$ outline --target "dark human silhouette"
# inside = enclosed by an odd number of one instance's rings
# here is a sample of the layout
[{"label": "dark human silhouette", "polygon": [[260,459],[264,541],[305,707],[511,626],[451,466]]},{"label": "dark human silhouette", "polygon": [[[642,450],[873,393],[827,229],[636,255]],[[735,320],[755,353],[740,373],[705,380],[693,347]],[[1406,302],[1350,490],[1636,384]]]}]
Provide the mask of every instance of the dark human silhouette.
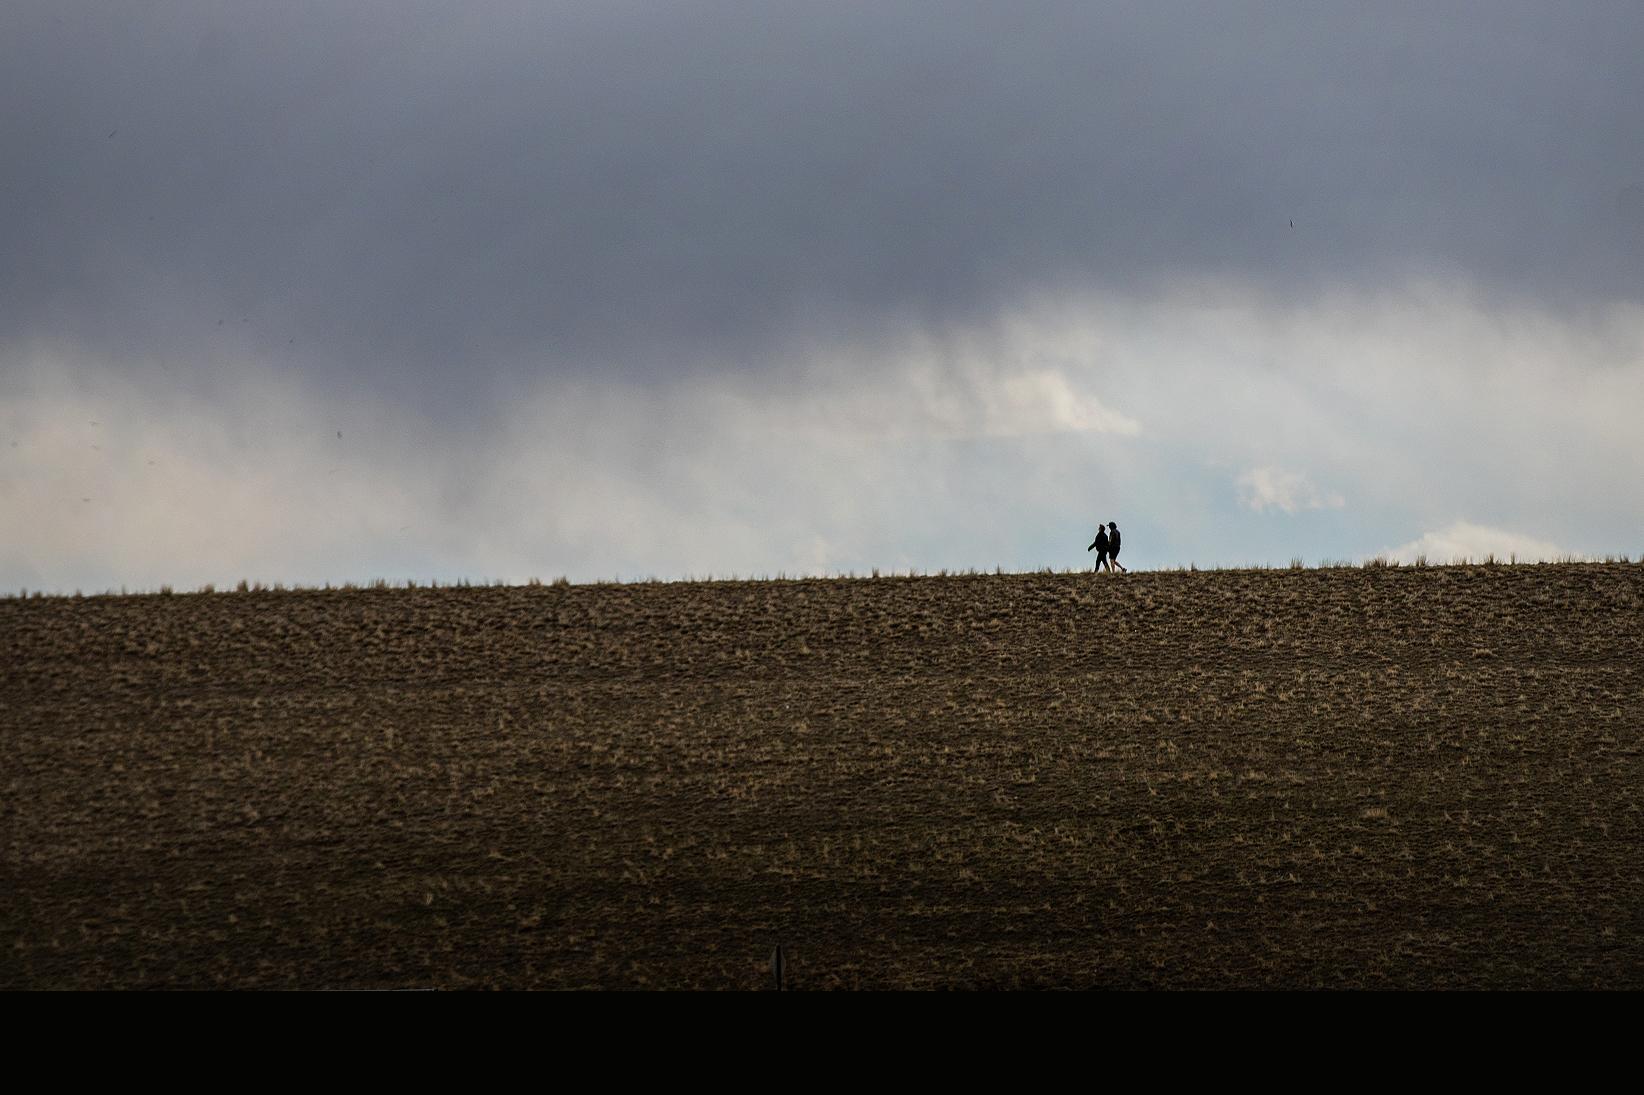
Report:
[{"label": "dark human silhouette", "polygon": [[1109,541],[1107,530],[1099,524],[1095,539],[1091,546],[1087,548],[1087,552],[1093,549],[1097,550],[1096,571],[1101,571],[1106,564],[1109,548]]},{"label": "dark human silhouette", "polygon": [[1115,568],[1128,574],[1128,569],[1118,562],[1121,540],[1120,533],[1115,523],[1109,522],[1108,526],[1109,534],[1109,563],[1110,569]]}]

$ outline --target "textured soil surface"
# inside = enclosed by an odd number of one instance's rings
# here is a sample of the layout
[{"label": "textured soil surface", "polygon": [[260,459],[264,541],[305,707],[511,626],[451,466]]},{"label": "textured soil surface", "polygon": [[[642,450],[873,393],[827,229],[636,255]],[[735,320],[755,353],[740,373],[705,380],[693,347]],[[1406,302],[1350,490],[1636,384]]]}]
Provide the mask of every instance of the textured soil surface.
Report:
[{"label": "textured soil surface", "polygon": [[783,582],[240,593],[0,600],[0,988],[207,987],[764,988],[774,944],[785,945],[789,987],[1644,987],[1644,565],[1574,565],[941,577]]}]

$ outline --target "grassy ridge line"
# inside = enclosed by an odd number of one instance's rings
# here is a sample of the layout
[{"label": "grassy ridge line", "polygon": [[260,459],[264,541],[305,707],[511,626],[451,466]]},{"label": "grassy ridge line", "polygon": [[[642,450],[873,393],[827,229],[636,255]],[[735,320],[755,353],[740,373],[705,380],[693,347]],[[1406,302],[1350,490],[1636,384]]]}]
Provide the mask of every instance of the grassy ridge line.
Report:
[{"label": "grassy ridge line", "polygon": [[[1091,574],[1090,568],[1042,568],[1030,571],[979,570],[891,571],[882,573],[877,567],[869,573],[770,575],[685,576],[680,578],[597,579],[587,582],[573,582],[562,576],[547,582],[533,576],[520,585],[497,579],[476,582],[465,578],[448,581],[408,579],[398,582],[378,578],[364,583],[348,582],[313,585],[240,581],[233,590],[218,590],[213,582],[180,591],[165,583],[157,589],[112,589],[91,593],[20,589],[17,593],[0,592],[0,600],[137,596],[163,596],[218,593],[347,592],[379,590],[564,587],[568,586],[734,584],[752,584],[774,582],[837,582]],[[1447,563],[1432,563],[1421,557],[1409,565],[1377,556],[1360,562],[1327,559],[1310,566],[1297,559],[1285,566],[1254,563],[1242,565],[1200,567],[1193,563],[1182,566],[1132,569],[1131,573],[1223,573],[1232,574],[1286,570],[1293,571],[1526,567],[1604,566],[1635,563],[1626,554],[1598,556],[1564,556],[1554,560],[1528,562],[1487,556],[1483,559],[1457,558]],[[1644,566],[1644,554],[1635,562]]]}]

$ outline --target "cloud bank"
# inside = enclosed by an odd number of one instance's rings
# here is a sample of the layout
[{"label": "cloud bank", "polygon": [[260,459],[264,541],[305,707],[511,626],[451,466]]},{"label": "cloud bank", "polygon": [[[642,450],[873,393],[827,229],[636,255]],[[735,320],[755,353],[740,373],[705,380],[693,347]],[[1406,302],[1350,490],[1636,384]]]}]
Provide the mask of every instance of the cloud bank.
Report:
[{"label": "cloud bank", "polygon": [[[1499,314],[1450,297],[1339,300],[1327,307],[1289,311],[1265,301],[1195,295],[1143,309],[1097,298],[1046,305],[946,344],[918,338],[850,349],[882,365],[871,385],[824,356],[785,363],[780,384],[685,376],[666,385],[617,379],[544,379],[478,432],[381,401],[296,389],[279,370],[241,366],[232,392],[142,386],[105,371],[46,367],[0,392],[0,512],[19,516],[0,541],[0,569],[10,584],[46,588],[417,577],[616,577],[835,572],[889,568],[1078,566],[1094,520],[1118,520],[1138,566],[1357,558],[1398,542],[1400,556],[1640,552],[1636,515],[1644,510],[1644,454],[1637,448],[1633,409],[1644,405],[1644,312],[1618,311],[1601,330],[1543,316],[1505,327]],[[1277,473],[1236,488],[1236,469],[1315,469],[1316,481]],[[1481,539],[1476,529],[1518,529],[1520,539]],[[1169,372],[1142,367],[1158,354],[1178,363]]]},{"label": "cloud bank", "polygon": [[1533,562],[1552,561],[1570,557],[1571,553],[1550,542],[1510,531],[1478,525],[1467,521],[1457,521],[1439,531],[1429,532],[1410,542],[1387,552],[1386,557],[1405,563],[1421,560],[1439,564],[1462,560],[1479,561],[1492,557],[1499,561]]}]

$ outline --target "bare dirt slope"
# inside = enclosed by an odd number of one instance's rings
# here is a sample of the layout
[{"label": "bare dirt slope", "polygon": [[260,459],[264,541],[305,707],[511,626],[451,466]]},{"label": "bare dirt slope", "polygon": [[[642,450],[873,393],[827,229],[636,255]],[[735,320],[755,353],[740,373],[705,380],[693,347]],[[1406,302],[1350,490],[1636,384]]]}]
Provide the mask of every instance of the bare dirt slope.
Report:
[{"label": "bare dirt slope", "polygon": [[791,987],[1073,986],[1644,986],[1644,566],[1599,565],[1017,576],[654,585],[223,594],[0,600],[0,987],[763,987],[773,943],[787,945]]}]

